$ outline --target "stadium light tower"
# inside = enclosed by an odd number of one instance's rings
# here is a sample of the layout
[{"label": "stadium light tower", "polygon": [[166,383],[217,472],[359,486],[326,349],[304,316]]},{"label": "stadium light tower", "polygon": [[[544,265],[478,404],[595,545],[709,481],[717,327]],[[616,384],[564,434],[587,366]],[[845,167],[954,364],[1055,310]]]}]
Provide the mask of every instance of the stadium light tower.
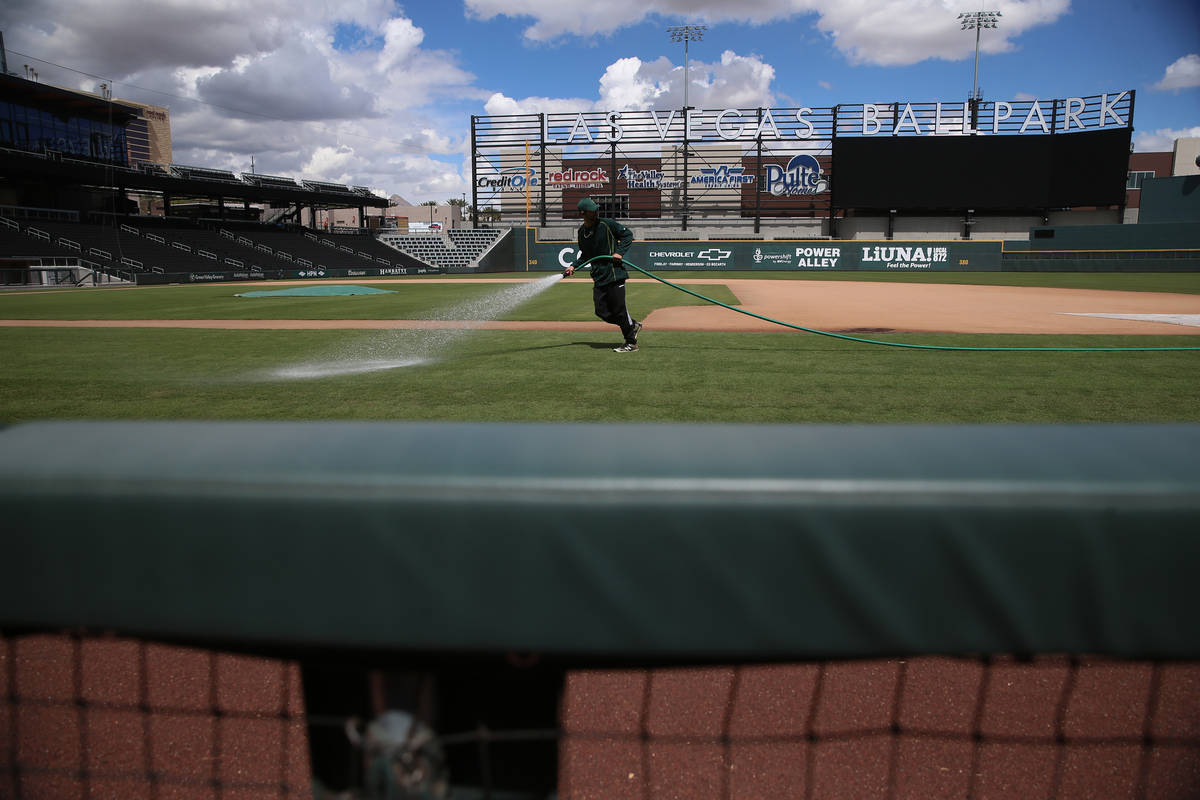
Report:
[{"label": "stadium light tower", "polygon": [[961,25],[961,30],[976,30],[975,60],[973,84],[971,96],[971,101],[974,106],[979,100],[977,87],[980,45],[980,33],[982,28],[998,28],[998,19],[1003,15],[998,11],[976,11],[957,14]]},{"label": "stadium light tower", "polygon": [[667,27],[667,30],[673,42],[683,42],[685,46],[685,67],[684,100],[683,105],[685,110],[689,107],[688,98],[689,70],[690,66],[689,55],[689,41],[702,41],[708,26],[701,24],[696,25],[688,25]]}]

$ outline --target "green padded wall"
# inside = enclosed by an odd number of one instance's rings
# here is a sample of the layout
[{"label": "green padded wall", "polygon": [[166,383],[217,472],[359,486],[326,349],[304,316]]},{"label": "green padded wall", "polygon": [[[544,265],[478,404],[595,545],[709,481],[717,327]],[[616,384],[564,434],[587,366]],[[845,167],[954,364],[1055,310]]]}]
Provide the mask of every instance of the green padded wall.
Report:
[{"label": "green padded wall", "polygon": [[5,551],[0,563],[0,628],[86,628],[229,643],[468,653],[534,651],[587,660],[602,657],[781,659],[926,653],[1061,652],[1200,658],[1200,580],[1200,425],[976,426],[90,422],[43,422],[0,430],[0,489]]}]

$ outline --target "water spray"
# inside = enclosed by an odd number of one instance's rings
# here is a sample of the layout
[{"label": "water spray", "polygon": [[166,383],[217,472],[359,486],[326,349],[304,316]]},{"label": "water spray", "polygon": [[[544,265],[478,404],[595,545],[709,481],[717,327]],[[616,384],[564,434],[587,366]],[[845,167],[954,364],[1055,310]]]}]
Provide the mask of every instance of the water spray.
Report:
[{"label": "water spray", "polygon": [[539,279],[505,287],[497,291],[438,310],[434,319],[459,322],[466,320],[466,324],[444,329],[396,331],[386,339],[376,336],[368,342],[358,342],[347,352],[319,362],[296,364],[273,370],[269,377],[281,379],[308,379],[367,373],[429,364],[440,360],[445,351],[467,334],[504,315],[562,280],[562,274],[555,273]]}]

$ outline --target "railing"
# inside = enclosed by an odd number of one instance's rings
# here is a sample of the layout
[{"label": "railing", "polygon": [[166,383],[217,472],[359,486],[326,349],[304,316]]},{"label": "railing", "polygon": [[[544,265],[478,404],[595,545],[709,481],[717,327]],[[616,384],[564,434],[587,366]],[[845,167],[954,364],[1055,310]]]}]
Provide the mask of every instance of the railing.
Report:
[{"label": "railing", "polygon": [[244,267],[244,263],[240,260],[229,257],[225,257],[225,263],[240,269]]},{"label": "railing", "polygon": [[60,237],[55,244],[77,252],[81,252],[81,247],[79,243],[64,237]]},{"label": "railing", "polygon": [[[35,219],[79,222],[79,213],[75,211],[68,211],[36,207],[0,205],[0,217],[11,217],[30,220]],[[0,148],[1,152],[8,148]]]},{"label": "railing", "polygon": [[217,254],[207,250],[197,248],[196,254],[207,259],[215,261],[219,261],[219,257]]},{"label": "railing", "polygon": [[121,224],[119,227],[120,230],[134,235],[140,235],[140,230],[126,224]]},{"label": "railing", "polygon": [[143,262],[127,257],[120,257],[120,264],[139,270],[144,268]]},{"label": "railing", "polygon": [[178,242],[171,242],[171,247],[190,253],[194,252],[191,246]]},{"label": "railing", "polygon": [[93,248],[89,248],[88,253],[112,262],[113,257],[111,253],[99,248],[91,247]]},{"label": "railing", "polygon": [[159,235],[152,233],[146,233],[144,237],[152,241],[161,244],[166,244],[165,238]]},{"label": "railing", "polygon": [[36,228],[28,227],[25,232],[34,237],[47,242],[51,241],[50,235],[46,232]]}]

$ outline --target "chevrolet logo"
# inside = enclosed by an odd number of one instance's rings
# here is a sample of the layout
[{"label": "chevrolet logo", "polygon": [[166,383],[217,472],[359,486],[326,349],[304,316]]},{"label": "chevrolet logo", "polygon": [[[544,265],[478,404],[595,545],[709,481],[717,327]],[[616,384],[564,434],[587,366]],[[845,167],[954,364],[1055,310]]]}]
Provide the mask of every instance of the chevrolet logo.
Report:
[{"label": "chevrolet logo", "polygon": [[697,253],[697,258],[713,261],[717,261],[724,260],[730,257],[732,251],[722,250],[718,248],[710,248],[710,249]]}]

